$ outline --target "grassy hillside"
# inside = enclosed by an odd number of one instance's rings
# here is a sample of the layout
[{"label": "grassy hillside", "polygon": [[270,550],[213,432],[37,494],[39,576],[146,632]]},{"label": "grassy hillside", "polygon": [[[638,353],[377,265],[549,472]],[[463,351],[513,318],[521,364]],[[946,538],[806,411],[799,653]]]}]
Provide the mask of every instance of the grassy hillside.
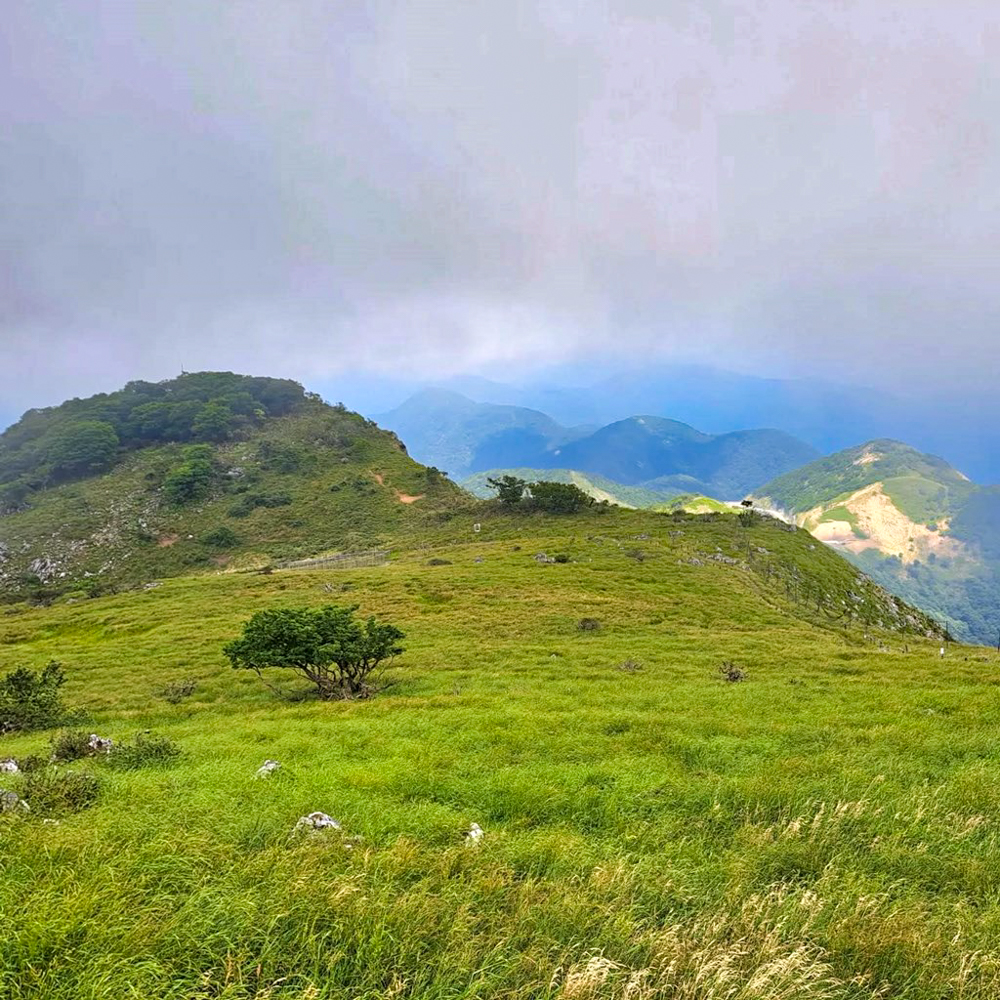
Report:
[{"label": "grassy hillside", "polygon": [[[0,615],[0,670],[60,657],[68,671],[67,700],[92,712],[90,730],[121,740],[145,728],[174,739],[183,752],[174,766],[117,772],[96,761],[65,766],[99,776],[99,801],[78,815],[0,817],[0,994],[16,1000],[123,997],[319,1000],[356,998],[731,997],[800,1000],[990,998],[1000,988],[997,837],[995,657],[953,647],[942,666],[934,643],[877,624],[922,628],[925,623],[883,597],[833,552],[770,521],[744,529],[735,518],[591,511],[569,519],[505,515],[485,509],[438,524],[378,568],[191,577],[167,581],[158,589]],[[367,702],[284,701],[223,661],[219,647],[255,609],[348,600],[405,628],[407,651],[392,668],[398,685]],[[302,843],[289,836],[297,818],[315,809],[337,817],[349,842]],[[0,755],[45,754],[49,734],[0,737]],[[196,684],[191,697],[172,705],[161,697],[166,684],[185,680]],[[718,671],[725,659],[746,671],[742,683],[726,683]],[[284,765],[271,780],[252,778],[265,757]],[[461,841],[472,821],[486,830],[478,848]],[[539,562],[538,553],[568,555],[567,563]]]},{"label": "grassy hillside", "polygon": [[471,499],[443,476],[410,460],[399,440],[358,415],[304,396],[299,386],[299,401],[287,415],[262,417],[213,442],[153,442],[118,453],[108,471],[39,485],[14,509],[0,515],[0,598],[48,598],[67,591],[83,596],[125,586],[146,584],[180,573],[254,566],[331,551],[376,547],[445,513],[469,505]]},{"label": "grassy hillside", "polygon": [[758,493],[795,515],[798,522],[856,562],[887,588],[938,617],[958,636],[984,643],[996,643],[1000,627],[1000,489],[979,487],[942,460],[894,441],[876,440],[817,461],[762,486]]}]

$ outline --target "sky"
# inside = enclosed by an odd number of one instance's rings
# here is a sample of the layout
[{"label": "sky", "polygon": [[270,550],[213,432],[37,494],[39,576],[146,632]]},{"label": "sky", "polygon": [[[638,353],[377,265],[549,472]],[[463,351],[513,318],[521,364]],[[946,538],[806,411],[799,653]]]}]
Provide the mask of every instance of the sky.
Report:
[{"label": "sky", "polygon": [[1000,307],[1000,22],[994,0],[535,0],[364,2],[317,0],[6,0],[0,30],[0,414],[202,367],[295,377],[314,387],[365,377],[434,378],[473,373],[504,378],[559,364],[640,365],[648,359],[707,361],[771,376],[812,376],[919,391],[979,393],[991,388]]}]

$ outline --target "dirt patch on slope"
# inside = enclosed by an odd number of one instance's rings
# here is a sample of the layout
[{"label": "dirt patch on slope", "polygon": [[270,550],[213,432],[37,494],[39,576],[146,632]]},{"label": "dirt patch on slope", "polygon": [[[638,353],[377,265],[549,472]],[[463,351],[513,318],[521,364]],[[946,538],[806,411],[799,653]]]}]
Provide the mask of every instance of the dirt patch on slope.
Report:
[{"label": "dirt patch on slope", "polygon": [[173,546],[179,539],[179,535],[173,534],[167,534],[160,536],[157,540],[157,546],[163,548]]},{"label": "dirt patch on slope", "polygon": [[[925,561],[932,552],[937,556],[954,557],[966,554],[964,545],[942,533],[948,529],[948,519],[939,520],[936,530],[915,522],[900,511],[885,493],[882,482],[877,482],[856,492],[847,499],[829,506],[819,506],[799,516],[798,522],[820,540],[858,554],[868,549],[876,549],[889,556],[898,556],[905,565],[918,560]],[[820,521],[827,509],[846,508],[856,520],[857,533],[852,524],[842,520]]]},{"label": "dirt patch on slope", "polygon": [[426,494],[417,495],[415,496],[406,494],[396,491],[397,500],[404,504],[412,504],[423,498]]}]

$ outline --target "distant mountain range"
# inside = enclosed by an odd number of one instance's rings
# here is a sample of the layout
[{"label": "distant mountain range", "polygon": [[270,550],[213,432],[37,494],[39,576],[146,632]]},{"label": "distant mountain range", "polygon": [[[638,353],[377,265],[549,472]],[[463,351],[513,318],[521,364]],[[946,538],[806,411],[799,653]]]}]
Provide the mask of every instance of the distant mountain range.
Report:
[{"label": "distant mountain range", "polygon": [[[768,427],[784,431],[828,454],[869,439],[888,437],[906,441],[924,452],[946,455],[961,470],[979,482],[1000,482],[1000,396],[943,387],[934,392],[893,393],[873,375],[873,386],[855,386],[817,379],[779,379],[740,374],[707,365],[638,363],[632,371],[603,373],[599,364],[565,366],[553,369],[521,385],[474,377],[459,377],[431,383],[480,403],[511,405],[544,413],[561,426],[598,428],[641,413],[667,417],[715,434],[741,429]],[[429,384],[352,376],[350,380],[321,387],[328,398],[340,399],[369,416],[386,412]],[[459,475],[463,469],[445,466]]]},{"label": "distant mountain range", "polygon": [[737,499],[770,479],[819,456],[819,451],[783,432],[772,430],[747,430],[718,435],[707,434],[678,421],[656,416],[633,416],[596,429],[584,426],[563,427],[540,411],[515,406],[473,402],[460,394],[442,390],[426,390],[411,398],[395,410],[376,418],[378,423],[400,435],[417,461],[444,468],[458,480],[476,473],[522,469],[559,470],[612,480],[616,484],[644,489],[653,503],[683,493],[700,493],[721,499]]}]

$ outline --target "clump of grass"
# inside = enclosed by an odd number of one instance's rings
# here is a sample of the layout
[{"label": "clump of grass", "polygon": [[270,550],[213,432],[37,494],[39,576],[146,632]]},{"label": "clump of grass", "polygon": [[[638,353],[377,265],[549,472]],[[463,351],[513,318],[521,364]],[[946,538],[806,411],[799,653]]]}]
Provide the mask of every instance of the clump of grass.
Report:
[{"label": "clump of grass", "polygon": [[56,734],[52,739],[52,760],[60,764],[95,756],[96,750],[91,741],[91,734],[84,730],[64,730]]},{"label": "clump of grass", "polygon": [[146,733],[138,733],[133,744],[119,744],[108,757],[108,765],[117,770],[137,770],[145,767],[170,765],[180,754],[180,749],[169,737]]},{"label": "clump of grass", "polygon": [[28,772],[23,782],[21,796],[27,802],[33,815],[44,817],[76,812],[87,808],[95,803],[99,795],[100,786],[97,778],[93,774],[76,772],[61,772],[53,767]]},{"label": "clump of grass", "polygon": [[728,683],[737,683],[746,680],[746,671],[731,661],[725,661],[719,666],[719,671],[722,679]]},{"label": "clump of grass", "polygon": [[192,680],[184,680],[169,682],[160,692],[160,697],[172,704],[178,704],[187,697],[191,696],[196,688],[196,682]]},{"label": "clump of grass", "polygon": [[595,632],[600,630],[602,626],[601,622],[599,619],[591,617],[584,617],[579,620],[577,624],[577,630],[585,632]]},{"label": "clump of grass", "polygon": [[644,669],[642,663],[632,658],[628,658],[616,665],[616,670],[626,673],[634,673]]}]

